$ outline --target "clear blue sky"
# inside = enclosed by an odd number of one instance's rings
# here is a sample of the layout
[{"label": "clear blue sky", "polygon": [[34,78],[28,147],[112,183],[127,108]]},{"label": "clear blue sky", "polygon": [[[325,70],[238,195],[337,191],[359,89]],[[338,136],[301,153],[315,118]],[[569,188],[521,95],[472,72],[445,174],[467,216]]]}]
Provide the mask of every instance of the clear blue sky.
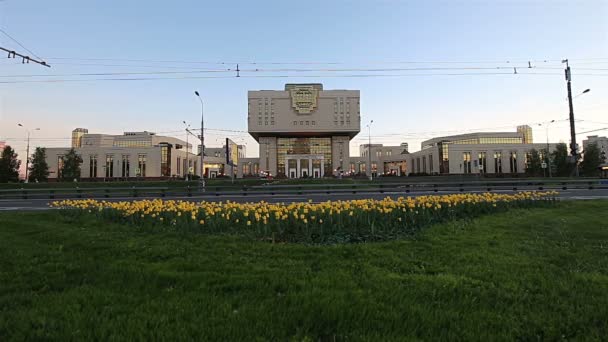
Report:
[{"label": "clear blue sky", "polygon": [[[326,89],[360,89],[363,120],[374,119],[373,142],[389,143],[409,142],[412,150],[418,150],[422,139],[480,128],[487,130],[514,130],[516,125],[566,119],[568,111],[561,58],[570,58],[573,71],[573,87],[575,94],[589,87],[593,90],[575,100],[575,108],[578,131],[607,127],[608,81],[608,1],[600,1],[274,1],[65,1],[36,1],[0,0],[0,27],[53,66],[49,69],[34,64],[22,65],[12,60],[0,59],[0,81],[102,78],[111,76],[6,77],[12,75],[62,75],[80,73],[175,71],[234,68],[233,62],[241,62],[241,69],[298,68],[384,68],[440,67],[451,68],[504,67],[494,70],[385,71],[378,74],[408,74],[402,77],[298,77],[298,72],[275,72],[271,74],[295,76],[290,78],[239,78],[41,83],[0,83],[0,137],[24,153],[24,134],[16,125],[19,121],[30,127],[39,127],[32,145],[68,146],[71,129],[84,126],[92,132],[111,133],[139,130],[170,132],[182,129],[182,119],[198,125],[200,106],[192,91],[199,90],[205,99],[206,127],[246,131],[247,89],[281,89],[286,82],[322,82]],[[550,140],[568,142],[568,123],[562,120],[551,127]],[[229,136],[248,145],[248,155],[257,155],[257,144],[245,134],[234,133]],[[225,134],[216,132],[207,136],[209,146],[220,145]],[[24,50],[0,32],[0,46]],[[138,77],[197,77],[217,74],[143,75]],[[333,65],[287,64],[250,64],[246,62],[264,63],[339,62]],[[535,125],[535,141],[545,142],[545,130]],[[213,61],[228,65],[180,63],[176,61]],[[367,131],[352,140],[353,148],[367,138]],[[460,76],[428,75],[434,73],[466,73]],[[500,72],[506,75],[469,75],[482,72]],[[329,72],[315,72],[311,75],[329,76]],[[518,75],[512,74],[512,65],[518,66]],[[141,62],[117,61],[122,59],[146,60]],[[536,69],[526,69],[528,59]],[[346,72],[332,74],[360,74],[364,72]],[[394,63],[401,61],[413,61],[425,63]]]}]

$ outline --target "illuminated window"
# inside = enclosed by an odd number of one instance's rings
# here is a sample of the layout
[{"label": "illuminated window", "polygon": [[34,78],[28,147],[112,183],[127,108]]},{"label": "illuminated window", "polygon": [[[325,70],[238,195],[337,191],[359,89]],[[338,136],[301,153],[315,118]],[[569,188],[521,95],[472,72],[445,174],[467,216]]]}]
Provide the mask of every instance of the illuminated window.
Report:
[{"label": "illuminated window", "polygon": [[89,177],[92,178],[96,178],[97,176],[97,155],[90,155],[89,166]]},{"label": "illuminated window", "polygon": [[494,154],[494,161],[495,173],[502,173],[502,153],[499,151],[495,151]]},{"label": "illuminated window", "polygon": [[63,171],[64,163],[63,156],[58,156],[57,169],[57,177],[60,178],[61,178]]},{"label": "illuminated window", "polygon": [[142,177],[146,177],[146,169],[147,155],[145,154],[138,154],[138,168],[136,174],[137,176]]},{"label": "illuminated window", "polygon": [[122,163],[121,176],[126,178],[130,176],[130,162],[129,155],[122,155]]},{"label": "illuminated window", "polygon": [[[278,174],[285,175],[286,170],[285,165],[285,156],[291,154],[304,154],[323,155],[324,170],[327,172],[331,172],[332,168],[331,164],[332,158],[331,138],[325,137],[321,138],[313,137],[311,138],[277,138],[277,145],[276,155],[277,159],[277,168]],[[320,168],[320,160],[313,160],[313,168]]]},{"label": "illuminated window", "polygon": [[171,147],[168,145],[162,145],[161,148],[161,176],[166,177],[171,176]]},{"label": "illuminated window", "polygon": [[510,151],[510,172],[512,173],[516,173],[518,172],[517,163],[517,153],[516,151],[512,151],[511,153]]},{"label": "illuminated window", "polygon": [[484,173],[487,172],[487,165],[486,156],[486,152],[479,152],[478,155],[478,165],[479,171],[480,173]]},{"label": "illuminated window", "polygon": [[113,155],[109,154],[107,155],[106,156],[105,173],[105,177],[110,178],[114,177],[113,172],[114,166],[114,162]]},{"label": "illuminated window", "polygon": [[468,174],[472,173],[471,172],[471,152],[463,152],[463,173]]}]

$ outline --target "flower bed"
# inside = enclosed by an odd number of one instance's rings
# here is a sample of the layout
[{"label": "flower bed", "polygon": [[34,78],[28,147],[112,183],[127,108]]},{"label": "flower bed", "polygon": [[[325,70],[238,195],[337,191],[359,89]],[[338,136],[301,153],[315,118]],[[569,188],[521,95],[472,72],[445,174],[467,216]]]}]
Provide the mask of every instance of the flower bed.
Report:
[{"label": "flower bed", "polygon": [[454,219],[465,219],[515,208],[530,208],[555,204],[556,192],[522,192],[511,194],[498,194],[492,193],[439,195],[377,200],[328,201],[321,203],[293,203],[289,204],[217,202],[196,202],[154,199],[149,200],[114,202],[87,199],[55,201],[51,203],[51,207],[58,208],[66,215],[93,215],[100,219],[127,224],[142,228],[163,229],[225,234],[237,234],[275,241],[322,243],[372,241],[384,240],[406,235],[431,224]]}]

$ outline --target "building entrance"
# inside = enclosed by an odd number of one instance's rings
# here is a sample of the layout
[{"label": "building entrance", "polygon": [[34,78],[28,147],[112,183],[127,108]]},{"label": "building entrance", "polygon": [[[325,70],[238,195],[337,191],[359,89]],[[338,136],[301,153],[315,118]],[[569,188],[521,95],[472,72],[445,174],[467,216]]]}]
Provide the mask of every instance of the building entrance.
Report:
[{"label": "building entrance", "polygon": [[324,155],[301,155],[287,154],[285,157],[285,164],[288,170],[287,175],[290,178],[306,178],[310,177],[315,178],[319,178],[323,176],[324,172]]}]

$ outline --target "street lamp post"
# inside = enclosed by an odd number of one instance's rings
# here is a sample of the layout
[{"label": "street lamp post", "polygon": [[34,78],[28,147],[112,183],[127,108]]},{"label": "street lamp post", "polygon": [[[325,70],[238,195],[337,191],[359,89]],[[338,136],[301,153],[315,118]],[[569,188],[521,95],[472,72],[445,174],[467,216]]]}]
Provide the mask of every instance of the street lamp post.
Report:
[{"label": "street lamp post", "polygon": [[190,134],[189,130],[190,124],[187,124],[186,121],[183,121],[183,124],[187,127],[185,128],[186,134],[186,178],[185,176],[186,181],[189,181],[189,176],[190,172],[189,170],[190,166],[189,161],[189,134]]},{"label": "street lamp post", "polygon": [[202,99],[198,91],[195,91],[195,94],[199,100],[201,104],[201,159],[201,166],[200,185],[201,191],[205,191],[204,169],[204,154],[205,150],[204,137],[204,104]]},{"label": "street lamp post", "polygon": [[372,166],[371,163],[371,126],[373,122],[373,120],[372,119],[368,125],[367,124],[368,132],[368,151],[369,171],[369,179],[370,181],[373,180]]},{"label": "street lamp post", "polygon": [[[30,159],[29,152],[30,140],[31,130],[28,129],[20,123],[18,123],[18,126],[23,128],[26,130],[27,134],[27,138],[26,157],[26,162],[25,181],[23,182],[28,183],[29,181],[28,177],[29,167],[29,157]],[[40,130],[40,128],[36,128],[33,130]]]},{"label": "street lamp post", "polygon": [[[544,123],[546,130],[546,158],[549,171],[549,175],[550,179],[552,177],[551,160],[549,150],[549,140],[548,136],[549,128],[550,124],[555,122],[555,120],[551,120],[551,121]],[[539,126],[542,126],[544,124],[539,124]]]}]

